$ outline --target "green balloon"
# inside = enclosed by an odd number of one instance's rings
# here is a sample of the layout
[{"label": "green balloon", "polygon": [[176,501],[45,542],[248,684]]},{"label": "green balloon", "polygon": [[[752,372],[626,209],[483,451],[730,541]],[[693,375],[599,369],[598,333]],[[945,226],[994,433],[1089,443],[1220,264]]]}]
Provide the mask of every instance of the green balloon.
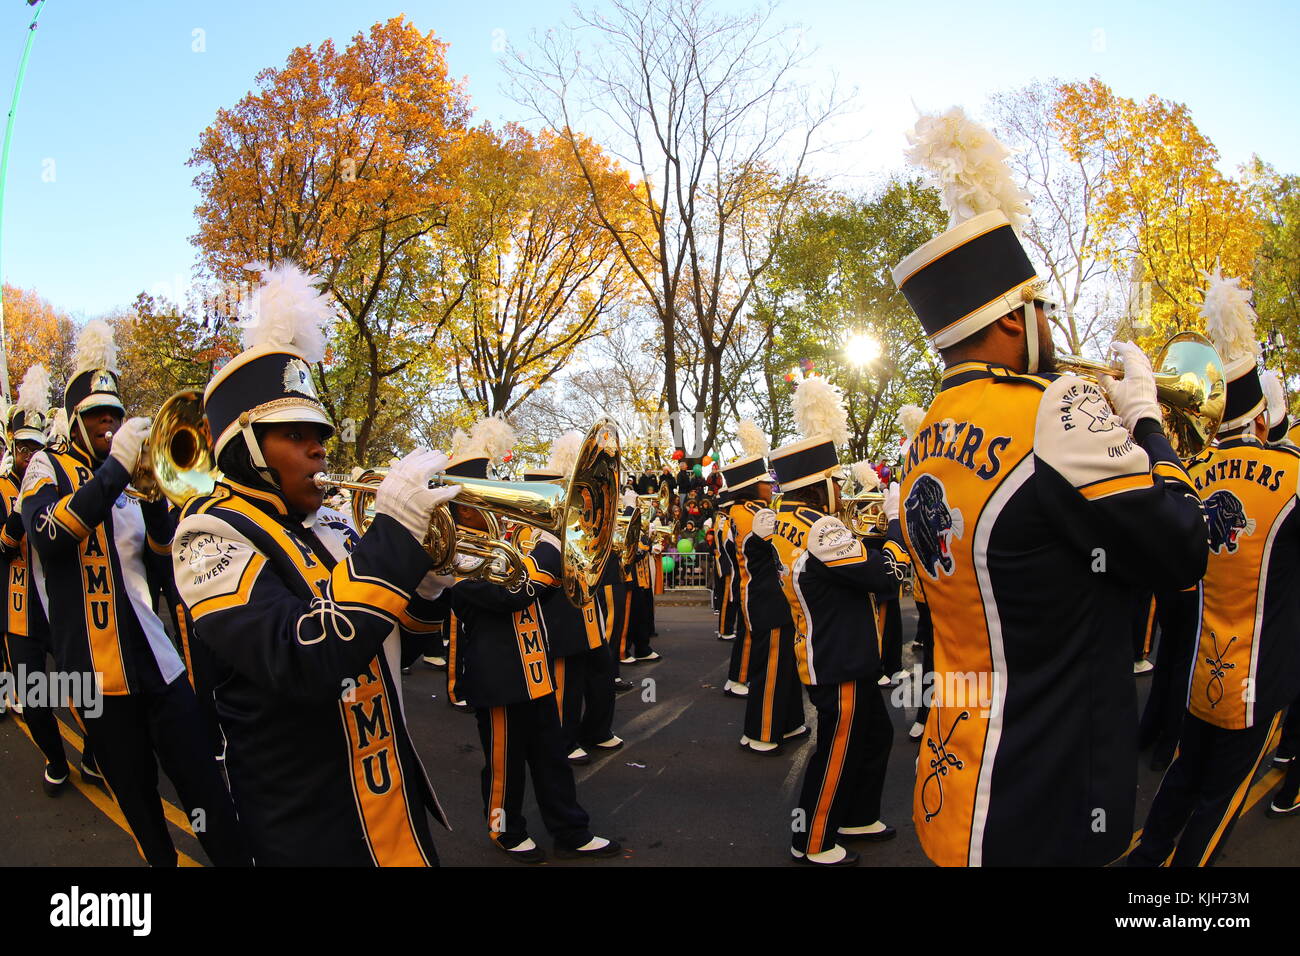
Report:
[{"label": "green balloon", "polygon": [[679,540],[677,544],[677,549],[680,554],[688,554],[694,552],[694,543],[692,539],[688,537]]},{"label": "green balloon", "polygon": [[664,555],[662,558],[662,566],[664,574],[671,574],[675,568],[675,560],[670,556]]}]

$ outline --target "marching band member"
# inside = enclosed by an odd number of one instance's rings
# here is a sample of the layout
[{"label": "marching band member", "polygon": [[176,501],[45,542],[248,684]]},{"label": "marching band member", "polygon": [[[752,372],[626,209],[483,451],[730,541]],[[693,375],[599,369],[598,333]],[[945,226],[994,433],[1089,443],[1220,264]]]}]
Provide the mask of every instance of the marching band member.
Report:
[{"label": "marching band member", "polygon": [[895,592],[903,574],[894,559],[903,555],[898,545],[889,541],[881,550],[869,551],[835,515],[840,505],[836,443],[847,441],[846,418],[837,389],[818,376],[808,376],[797,386],[792,409],[804,439],[773,451],[770,459],[783,493],[770,527],[755,523],[778,556],[781,586],[793,621],[793,649],[800,678],[817,710],[817,747],[807,765],[799,802],[802,826],[794,828],[791,852],[797,862],[826,865],[852,865],[859,861],[858,854],[845,848],[838,840],[883,841],[897,834],[880,820],[880,803],[893,732],[889,714],[875,679],[881,666],[875,629],[862,623],[872,621],[869,593]]},{"label": "marching band member", "polygon": [[115,367],[116,346],[108,323],[94,319],[83,328],[77,342],[76,369],[64,392],[72,439],[63,452],[46,449],[33,455],[23,479],[20,505],[41,604],[48,610],[52,646],[59,669],[96,683],[96,701],[82,700],[78,709],[105,780],[146,860],[154,866],[176,866],[176,851],[168,832],[157,787],[157,764],[169,776],[206,852],[216,865],[245,865],[249,862],[229,795],[205,740],[200,713],[182,662],[153,607],[154,581],[166,574],[173,527],[165,499],[148,504],[127,493],[149,427],[145,418],[125,420]]},{"label": "marching band member", "polygon": [[1205,505],[1210,554],[1203,583],[1199,634],[1178,751],[1153,802],[1139,844],[1128,857],[1130,866],[1158,866],[1172,855],[1172,866],[1208,866],[1229,835],[1284,709],[1300,691],[1300,646],[1295,638],[1300,619],[1300,516],[1297,512],[1300,471],[1300,450],[1267,443],[1269,419],[1257,364],[1260,353],[1249,296],[1236,279],[1225,280],[1215,270],[1202,307],[1208,333],[1223,359],[1228,394],[1217,446],[1192,460],[1187,468]]},{"label": "marching band member", "polygon": [[619,664],[624,665],[655,663],[662,660],[662,656],[652,648],[650,640],[654,632],[654,572],[651,560],[658,560],[658,550],[653,552],[647,537],[644,532],[633,563],[625,570],[626,597],[625,602],[625,619],[620,651]]},{"label": "marching band member", "polygon": [[[920,647],[922,656],[922,685],[911,689],[919,700],[916,714],[908,732],[909,739],[916,741],[921,739],[930,708],[926,699],[927,689],[933,687],[934,662],[933,657],[934,640],[932,616],[920,574],[912,573],[912,593],[918,616],[917,628],[914,636],[913,647]],[[905,438],[900,453],[900,460],[906,460],[912,441],[925,418],[925,410],[915,405],[905,403],[898,411],[896,418]],[[895,516],[890,522],[888,535],[896,541],[902,541],[901,531],[897,519],[897,502],[899,482],[893,481],[887,493],[887,511]],[[864,486],[871,475],[878,482],[879,478],[874,471],[863,470],[863,475],[859,480]],[[853,466],[856,476],[860,463]],[[911,563],[909,555],[907,563],[910,568]]]},{"label": "marching band member", "polygon": [[6,413],[5,436],[11,467],[0,475],[0,566],[3,570],[3,630],[7,663],[4,669],[15,675],[22,717],[46,761],[42,786],[48,796],[58,796],[67,786],[70,771],[54,712],[57,701],[41,700],[25,692],[27,683],[20,675],[43,674],[47,671],[46,659],[52,652],[48,622],[29,566],[28,543],[17,503],[22,481],[32,456],[45,447],[50,387],[49,375],[42,364],[32,365],[19,387],[17,403]]},{"label": "marching band member", "polygon": [[[561,589],[555,589],[542,603],[550,652],[552,678],[566,754],[570,763],[581,766],[591,762],[588,747],[597,752],[609,752],[621,748],[623,741],[613,734],[612,726],[615,702],[614,669],[598,593],[581,609],[574,607]],[[563,434],[553,442],[546,467],[524,472],[524,481],[563,483],[570,480],[583,438],[577,431]],[[524,525],[519,532],[530,548],[539,539],[537,530]],[[622,559],[618,553],[611,553],[608,562],[617,563]],[[635,504],[622,509],[635,509]]]},{"label": "marching band member", "polygon": [[1054,352],[1039,280],[1015,232],[1029,208],[1003,159],[1008,151],[956,108],[943,117],[922,117],[912,137],[913,155],[938,177],[951,218],[949,230],[912,252],[892,275],[946,365],[942,382],[903,464],[901,524],[916,575],[921,575],[934,620],[936,678],[944,682],[926,723],[914,795],[914,823],[927,856],[940,865],[1105,864],[1124,852],[1131,837],[1136,792],[1136,701],[1127,621],[1138,589],[1189,586],[1204,572],[1207,544],[1199,499],[1161,429],[1151,365],[1133,345],[1121,344],[1125,378],[1105,384],[1111,405],[1097,387],[1073,375],[1053,375]]},{"label": "marching band member", "polygon": [[733,647],[732,682],[747,684],[745,725],[739,746],[753,753],[775,754],[783,741],[807,734],[803,721],[802,695],[795,668],[793,645],[793,621],[780,587],[775,552],[768,539],[774,518],[770,507],[774,484],[764,455],[769,443],[755,425],[752,431],[741,424],[742,446],[746,453],[721,469],[732,504],[725,510],[733,532],[735,558],[740,584],[739,602],[745,625],[746,636]]},{"label": "marching band member", "polygon": [[214,698],[228,744],[226,764],[242,825],[257,865],[436,865],[426,812],[446,823],[406,729],[398,677],[401,627],[424,631],[444,580],[430,574],[432,561],[421,545],[432,512],[457,491],[427,486],[446,456],[424,451],[409,455],[391,469],[376,492],[373,523],[356,544],[341,517],[322,508],[324,493],[313,478],[327,466],[324,443],[334,432],[314,387],[309,365],[324,357],[324,327],[333,314],[327,300],[295,265],[283,264],[264,272],[257,317],[245,331],[245,351],[226,364],[205,388],[204,405],[222,478],[210,495],[191,500],[184,509],[172,551],[175,580],[195,634],[225,669]]},{"label": "marching band member", "polygon": [[[449,591],[454,613],[460,623],[459,649],[464,659],[463,695],[475,712],[485,760],[481,781],[484,814],[493,845],[521,863],[542,863],[546,857],[540,846],[530,837],[522,810],[527,767],[545,827],[554,839],[556,855],[571,858],[613,857],[622,852],[619,843],[591,834],[588,813],[578,804],[572,767],[568,761],[549,663],[549,635],[542,604],[561,588],[562,563],[559,543],[551,534],[523,525],[516,540],[527,572],[527,580],[514,590],[481,578],[460,578]],[[465,458],[456,469],[461,477],[486,478],[489,456],[483,454]],[[487,526],[480,511],[456,505],[456,523],[485,533]]]}]

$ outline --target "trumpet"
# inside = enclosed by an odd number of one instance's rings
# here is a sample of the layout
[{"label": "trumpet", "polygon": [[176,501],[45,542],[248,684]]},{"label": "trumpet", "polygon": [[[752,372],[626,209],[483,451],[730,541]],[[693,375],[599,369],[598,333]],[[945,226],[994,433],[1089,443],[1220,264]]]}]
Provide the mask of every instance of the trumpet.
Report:
[{"label": "trumpet", "polygon": [[[214,460],[212,440],[202,405],[201,392],[183,389],[169,397],[154,416],[150,430],[131,478],[134,497],[153,503],[165,497],[180,508],[193,497],[210,494],[220,476]],[[106,434],[111,441],[112,431]]]},{"label": "trumpet", "polygon": [[[1165,434],[1177,455],[1185,461],[1201,453],[1214,438],[1223,419],[1226,400],[1226,386],[1222,360],[1208,338],[1196,332],[1185,331],[1172,336],[1163,346],[1152,363]],[[1075,355],[1065,354],[1056,357],[1057,370],[1068,371],[1095,382],[1103,375],[1123,379],[1123,370]]]},{"label": "trumpet", "polygon": [[[618,435],[615,425],[602,419],[590,430],[580,450],[572,477],[566,483],[512,482],[439,475],[432,479],[429,487],[458,486],[461,490],[453,504],[481,511],[487,523],[487,534],[471,533],[458,529],[449,506],[435,508],[422,545],[434,562],[434,573],[479,578],[514,589],[523,585],[528,577],[523,554],[500,533],[500,519],[528,525],[556,535],[561,541],[563,589],[569,601],[580,608],[592,599],[611,549],[617,514]],[[375,495],[387,469],[371,469],[355,477],[319,473],[312,479],[320,489],[337,488],[351,491],[353,521],[362,533],[373,520]]]}]

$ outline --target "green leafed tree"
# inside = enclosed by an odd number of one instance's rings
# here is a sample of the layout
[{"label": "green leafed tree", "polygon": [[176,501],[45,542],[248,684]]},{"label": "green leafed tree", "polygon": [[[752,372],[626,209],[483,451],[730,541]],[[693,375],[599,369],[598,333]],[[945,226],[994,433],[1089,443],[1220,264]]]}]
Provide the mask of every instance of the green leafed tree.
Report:
[{"label": "green leafed tree", "polygon": [[[895,457],[901,435],[895,419],[898,408],[907,403],[928,406],[941,375],[937,355],[929,349],[920,323],[891,280],[890,269],[914,249],[946,228],[947,219],[937,192],[916,179],[894,178],[876,193],[864,197],[830,196],[822,209],[800,216],[783,240],[760,293],[754,318],[769,345],[752,401],[761,408],[774,445],[795,438],[789,403],[794,390],[785,376],[806,361],[844,390],[851,440],[847,453],[855,460]],[[855,362],[845,348],[853,336],[869,337],[879,344],[879,356],[865,363]]]}]

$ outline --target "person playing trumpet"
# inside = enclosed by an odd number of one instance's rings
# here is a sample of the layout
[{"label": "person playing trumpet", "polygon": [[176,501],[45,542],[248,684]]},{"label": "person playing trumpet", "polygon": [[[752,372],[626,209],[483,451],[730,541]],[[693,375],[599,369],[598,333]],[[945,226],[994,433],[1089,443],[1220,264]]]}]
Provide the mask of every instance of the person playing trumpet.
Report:
[{"label": "person playing trumpet", "polygon": [[437,865],[427,815],[446,822],[407,729],[398,674],[401,632],[432,629],[434,600],[449,581],[432,573],[432,559],[422,545],[432,513],[457,493],[456,488],[429,488],[430,479],[447,463],[444,454],[415,451],[393,466],[376,491],[373,521],[354,547],[334,514],[321,510],[324,492],[315,477],[326,469],[325,442],[334,431],[312,384],[310,365],[324,356],[323,329],[334,313],[309,276],[287,263],[264,272],[259,313],[244,335],[246,350],[223,367],[204,390],[204,406],[222,479],[211,494],[188,502],[177,529],[171,556],[177,587],[196,636],[224,669],[214,698],[227,743],[226,765],[242,827],[257,865]]},{"label": "person playing trumpet", "polygon": [[1196,491],[1164,434],[1151,365],[1134,345],[1119,344],[1125,377],[1097,385],[1074,375],[1056,375],[1045,293],[1017,235],[1030,211],[994,137],[956,108],[943,116],[922,116],[911,136],[913,160],[926,165],[943,189],[951,227],[910,254],[893,271],[893,278],[945,363],[942,384],[910,444],[901,485],[901,531],[932,609],[937,692],[925,726],[914,794],[913,819],[925,853],[940,865],[1101,865],[1120,857],[1130,842],[1136,795],[1136,699],[1128,624],[1134,602],[1142,591],[1191,586],[1204,574],[1207,552],[1205,525]]}]

